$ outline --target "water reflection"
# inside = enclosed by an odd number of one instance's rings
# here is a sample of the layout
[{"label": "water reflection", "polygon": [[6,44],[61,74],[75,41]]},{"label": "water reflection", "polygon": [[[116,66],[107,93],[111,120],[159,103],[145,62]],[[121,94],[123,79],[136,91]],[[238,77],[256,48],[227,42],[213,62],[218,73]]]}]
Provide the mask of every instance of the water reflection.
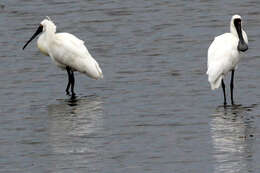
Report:
[{"label": "water reflection", "polygon": [[254,142],[254,134],[255,130],[254,117],[249,114],[249,113],[255,105],[245,107],[241,105],[236,105],[238,106],[218,107],[215,112],[212,116],[210,124],[211,128],[211,134],[213,145],[213,156],[216,160],[214,172],[216,173],[223,172],[227,173],[246,172],[251,172],[253,168],[252,165],[252,156],[253,154],[252,149]]},{"label": "water reflection", "polygon": [[103,119],[103,103],[100,97],[93,96],[86,97],[81,97],[71,100],[72,99],[64,100],[58,100],[58,104],[53,104],[48,106],[49,125],[48,129],[49,137],[49,142],[52,148],[55,153],[69,153],[73,154],[86,153],[90,153],[94,152],[93,148],[89,144],[91,138],[97,138],[99,130],[102,129]]}]

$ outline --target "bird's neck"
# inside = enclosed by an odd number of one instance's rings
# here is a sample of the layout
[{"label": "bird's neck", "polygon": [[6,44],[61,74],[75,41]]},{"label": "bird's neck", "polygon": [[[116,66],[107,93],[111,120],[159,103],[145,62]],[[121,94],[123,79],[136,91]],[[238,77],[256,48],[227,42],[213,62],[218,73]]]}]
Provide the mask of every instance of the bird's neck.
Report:
[{"label": "bird's neck", "polygon": [[56,31],[50,30],[47,31],[43,33],[43,34],[47,41],[48,40],[49,41],[54,38],[55,34]]},{"label": "bird's neck", "polygon": [[55,35],[55,32],[45,32],[43,33],[42,33],[38,39],[37,43],[37,47],[38,47],[41,53],[43,53],[43,54],[48,56],[49,55],[48,51],[49,53],[49,47],[48,47],[53,39],[54,39]]}]

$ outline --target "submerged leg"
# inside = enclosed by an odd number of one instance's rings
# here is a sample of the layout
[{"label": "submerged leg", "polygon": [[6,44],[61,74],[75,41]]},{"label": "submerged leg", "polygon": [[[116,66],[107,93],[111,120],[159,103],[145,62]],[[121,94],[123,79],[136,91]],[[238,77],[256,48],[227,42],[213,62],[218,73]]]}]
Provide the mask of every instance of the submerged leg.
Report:
[{"label": "submerged leg", "polygon": [[223,78],[222,80],[222,86],[224,97],[224,105],[226,105],[226,99],[225,86]]},{"label": "submerged leg", "polygon": [[232,70],[231,79],[230,87],[231,93],[231,101],[232,105],[234,105],[233,96],[234,80],[234,74],[235,70]]},{"label": "submerged leg", "polygon": [[71,79],[70,75],[71,77],[70,72],[70,67],[66,67],[67,72],[68,76],[68,83],[66,89],[66,94],[69,95],[69,90],[71,82],[70,78]]},{"label": "submerged leg", "polygon": [[71,90],[72,96],[73,98],[76,94],[74,92],[74,88],[75,80],[73,71],[71,70],[70,76],[71,86]]}]

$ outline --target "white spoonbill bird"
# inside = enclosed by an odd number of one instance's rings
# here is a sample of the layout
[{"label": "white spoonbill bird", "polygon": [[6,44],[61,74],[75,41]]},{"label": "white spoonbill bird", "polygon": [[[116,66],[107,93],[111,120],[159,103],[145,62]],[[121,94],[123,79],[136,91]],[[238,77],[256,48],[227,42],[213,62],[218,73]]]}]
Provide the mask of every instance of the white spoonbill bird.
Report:
[{"label": "white spoonbill bird", "polygon": [[233,15],[231,19],[230,26],[230,33],[225,33],[221,35],[217,36],[211,44],[208,50],[208,60],[207,67],[208,65],[207,73],[209,82],[212,90],[219,88],[220,84],[222,84],[223,91],[224,97],[224,105],[226,105],[226,97],[224,79],[225,75],[230,71],[232,72],[231,75],[230,90],[231,88],[231,101],[232,105],[234,104],[233,97],[233,89],[234,85],[233,83],[234,77],[234,73],[237,65],[243,54],[248,48],[248,40],[246,32],[242,28],[242,18],[238,15]]},{"label": "white spoonbill bird", "polygon": [[37,41],[37,46],[41,52],[45,55],[50,56],[52,60],[58,67],[67,71],[68,77],[68,83],[66,88],[66,92],[69,96],[69,88],[71,88],[71,96],[75,98],[74,87],[75,80],[74,77],[74,71],[78,71],[85,74],[91,78],[95,79],[99,79],[103,78],[102,70],[101,69],[96,61],[90,54],[85,46],[83,41],[79,39],[75,36],[69,33],[56,33],[56,27],[54,23],[48,18],[43,20],[37,30],[30,39],[23,47],[23,50],[38,34],[42,33],[41,34]]}]

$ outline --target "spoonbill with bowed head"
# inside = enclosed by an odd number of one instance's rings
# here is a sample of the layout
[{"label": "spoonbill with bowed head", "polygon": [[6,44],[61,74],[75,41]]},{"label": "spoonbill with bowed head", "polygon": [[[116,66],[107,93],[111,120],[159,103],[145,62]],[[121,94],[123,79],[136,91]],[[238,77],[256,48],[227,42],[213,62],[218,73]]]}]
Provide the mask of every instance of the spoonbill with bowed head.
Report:
[{"label": "spoonbill with bowed head", "polygon": [[226,98],[224,78],[230,70],[231,72],[231,80],[230,84],[231,96],[231,100],[232,106],[234,103],[233,97],[234,77],[234,73],[237,65],[243,54],[248,48],[248,40],[246,32],[242,28],[242,18],[238,15],[233,15],[231,19],[230,26],[230,33],[225,33],[219,36],[215,37],[214,41],[211,44],[208,50],[208,60],[207,67],[208,65],[207,73],[209,82],[212,90],[219,88],[220,84],[222,85],[224,97],[224,105],[226,105]]},{"label": "spoonbill with bowed head", "polygon": [[30,39],[23,47],[23,50],[38,34],[42,33],[37,41],[37,46],[41,52],[45,55],[50,56],[52,60],[58,67],[67,71],[68,77],[68,83],[66,88],[66,92],[69,96],[69,90],[71,87],[71,96],[75,98],[74,87],[75,80],[74,77],[74,71],[78,71],[85,74],[91,78],[95,79],[99,79],[103,78],[102,71],[98,64],[95,60],[90,54],[84,44],[84,42],[73,35],[68,33],[56,33],[56,25],[48,18],[43,20],[37,30]]}]

